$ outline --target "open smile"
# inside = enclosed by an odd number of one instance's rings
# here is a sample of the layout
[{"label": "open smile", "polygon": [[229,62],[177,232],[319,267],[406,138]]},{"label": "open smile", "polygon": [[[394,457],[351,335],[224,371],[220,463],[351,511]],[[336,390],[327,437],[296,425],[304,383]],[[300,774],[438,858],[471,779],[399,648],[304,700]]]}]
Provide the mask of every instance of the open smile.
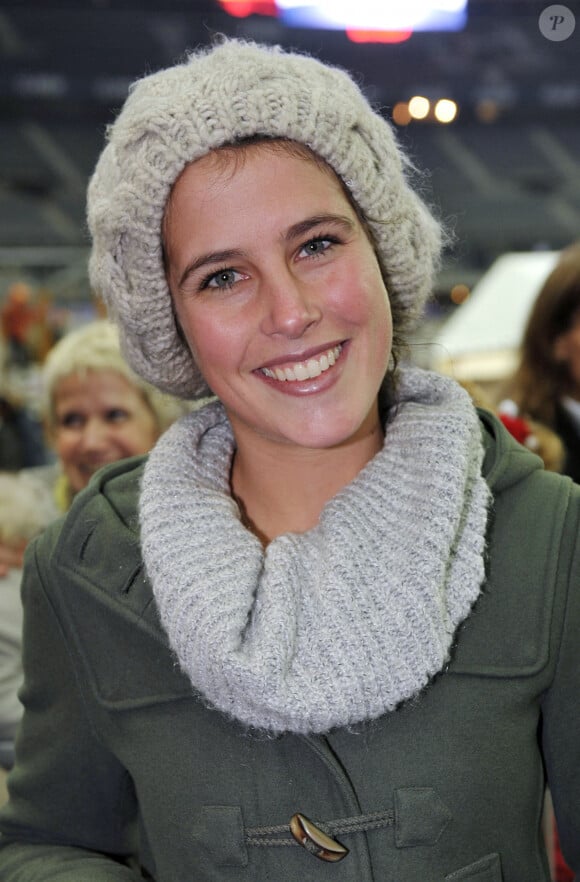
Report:
[{"label": "open smile", "polygon": [[326,371],[335,364],[341,353],[343,345],[339,344],[314,357],[282,367],[283,366],[270,368],[266,367],[259,369],[266,377],[283,382],[298,382],[316,378]]},{"label": "open smile", "polygon": [[89,477],[90,477],[101,468],[105,465],[114,460],[102,459],[98,461],[85,462],[77,463],[76,467],[80,473]]}]

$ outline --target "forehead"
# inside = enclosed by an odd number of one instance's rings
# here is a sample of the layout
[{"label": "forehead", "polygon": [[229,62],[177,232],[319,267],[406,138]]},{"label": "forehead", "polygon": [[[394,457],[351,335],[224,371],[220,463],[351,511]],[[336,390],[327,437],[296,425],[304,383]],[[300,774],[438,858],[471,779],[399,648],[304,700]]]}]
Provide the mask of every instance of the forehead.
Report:
[{"label": "forehead", "polygon": [[247,164],[264,163],[264,168],[269,164],[267,159],[289,160],[294,167],[292,173],[299,177],[301,162],[307,177],[318,172],[332,184],[334,189],[340,191],[360,221],[364,223],[362,215],[350,192],[342,180],[325,160],[305,145],[298,142],[282,139],[251,140],[233,145],[226,145],[209,153],[185,167],[174,183],[165,210],[163,222],[163,237],[166,242],[167,227],[176,204],[195,178],[199,183],[195,189],[197,197],[201,198],[204,190],[220,181],[226,184],[234,180],[237,174],[244,171]]},{"label": "forehead", "polygon": [[59,379],[55,385],[53,397],[54,407],[58,409],[74,399],[89,407],[99,399],[107,397],[141,397],[139,390],[126,378],[116,371],[105,369],[96,370],[88,368],[72,373]]},{"label": "forehead", "polygon": [[340,180],[333,168],[324,159],[305,144],[287,139],[282,138],[278,139],[262,138],[258,136],[231,144],[225,145],[207,155],[214,160],[217,165],[233,166],[237,168],[244,163],[248,156],[262,155],[285,156],[303,160],[324,171],[334,178]]}]

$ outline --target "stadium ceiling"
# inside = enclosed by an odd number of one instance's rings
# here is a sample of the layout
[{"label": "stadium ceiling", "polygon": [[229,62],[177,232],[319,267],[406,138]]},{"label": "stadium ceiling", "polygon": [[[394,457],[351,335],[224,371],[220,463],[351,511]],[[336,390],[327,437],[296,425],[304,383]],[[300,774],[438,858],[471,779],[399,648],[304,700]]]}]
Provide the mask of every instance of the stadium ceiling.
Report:
[{"label": "stadium ceiling", "polygon": [[[578,0],[566,0],[576,17],[576,31],[564,41],[548,40],[539,28],[539,18],[549,4],[532,0],[470,0],[466,29],[457,32],[415,33],[407,41],[394,44],[356,44],[340,31],[289,28],[270,15],[252,15],[246,18],[229,16],[214,0],[4,0],[0,3],[0,261],[31,266],[36,261],[74,286],[83,272],[87,239],[84,221],[84,195],[88,179],[103,142],[105,125],[112,120],[134,79],[184,58],[188,51],[223,34],[300,49],[352,70],[372,101],[388,116],[396,105],[416,95],[451,98],[460,107],[457,119],[449,126],[415,123],[400,129],[400,137],[419,165],[430,173],[424,183],[444,217],[450,218],[456,237],[443,287],[452,281],[473,280],[503,251],[561,247],[580,235],[580,5]],[[57,249],[61,248],[63,266],[57,270]]]}]

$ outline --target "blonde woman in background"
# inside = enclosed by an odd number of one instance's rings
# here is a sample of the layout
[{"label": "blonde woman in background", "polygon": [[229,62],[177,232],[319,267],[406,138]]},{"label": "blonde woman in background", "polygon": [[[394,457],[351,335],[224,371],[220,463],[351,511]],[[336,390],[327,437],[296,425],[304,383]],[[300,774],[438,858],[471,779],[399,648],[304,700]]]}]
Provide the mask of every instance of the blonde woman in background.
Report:
[{"label": "blonde woman in background", "polygon": [[68,334],[49,354],[44,368],[46,425],[48,438],[58,458],[58,474],[55,486],[56,500],[59,510],[66,511],[76,493],[85,487],[94,473],[102,466],[118,460],[147,452],[167,427],[188,409],[184,402],[162,393],[137,376],[127,363],[121,353],[117,328],[103,320],[86,325]]},{"label": "blonde woman in background", "polygon": [[[190,405],[158,390],[136,375],[126,362],[121,352],[118,331],[109,321],[99,320],[85,325],[67,334],[50,352],[44,365],[44,414],[47,438],[57,457],[55,464],[30,470],[37,480],[43,480],[52,501],[54,518],[67,511],[74,496],[87,485],[92,475],[102,466],[129,457],[147,452],[167,427],[179,416],[191,409]],[[26,537],[20,543],[0,543],[0,574],[12,566],[20,566]]]}]

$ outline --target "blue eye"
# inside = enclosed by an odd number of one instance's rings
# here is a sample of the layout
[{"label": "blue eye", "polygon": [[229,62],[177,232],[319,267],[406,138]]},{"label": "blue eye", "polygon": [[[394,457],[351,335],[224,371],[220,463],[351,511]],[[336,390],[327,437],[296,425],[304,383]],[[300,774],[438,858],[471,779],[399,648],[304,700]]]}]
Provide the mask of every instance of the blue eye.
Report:
[{"label": "blue eye", "polygon": [[206,277],[201,284],[202,289],[210,288],[227,289],[231,288],[236,282],[243,278],[242,274],[233,269],[227,268],[221,270]]},{"label": "blue eye", "polygon": [[311,239],[299,248],[299,254],[304,254],[308,257],[315,257],[324,253],[339,241],[336,238],[328,236],[322,236]]}]

